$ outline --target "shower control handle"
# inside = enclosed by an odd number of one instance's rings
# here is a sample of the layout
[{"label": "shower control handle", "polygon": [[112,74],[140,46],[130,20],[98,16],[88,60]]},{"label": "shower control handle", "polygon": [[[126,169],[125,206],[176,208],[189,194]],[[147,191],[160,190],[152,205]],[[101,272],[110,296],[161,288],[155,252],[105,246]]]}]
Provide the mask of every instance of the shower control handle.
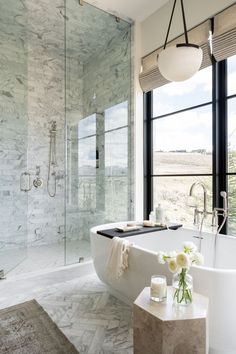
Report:
[{"label": "shower control handle", "polygon": [[43,180],[40,178],[38,177],[34,179],[33,184],[35,188],[38,188],[43,186]]},{"label": "shower control handle", "polygon": [[40,176],[40,172],[41,172],[40,166],[37,165],[36,167],[35,178],[33,181],[33,184],[35,188],[38,188],[43,186],[43,180]]},{"label": "shower control handle", "polygon": [[31,181],[31,177],[29,172],[23,172],[22,174],[21,172],[20,181],[20,190],[24,192],[29,192],[32,188]]}]

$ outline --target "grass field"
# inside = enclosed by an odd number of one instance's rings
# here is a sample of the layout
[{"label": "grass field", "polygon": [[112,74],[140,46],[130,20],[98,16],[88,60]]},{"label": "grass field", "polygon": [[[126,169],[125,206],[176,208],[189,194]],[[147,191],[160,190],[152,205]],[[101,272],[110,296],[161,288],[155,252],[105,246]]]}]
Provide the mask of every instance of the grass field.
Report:
[{"label": "grass field", "polygon": [[[188,206],[189,203],[194,201],[201,209],[203,206],[203,192],[200,186],[194,192],[195,198],[189,198],[189,192],[192,184],[197,181],[201,181],[206,185],[208,193],[208,210],[212,210],[212,178],[208,176],[199,177],[185,176],[177,176],[175,177],[160,177],[154,178],[154,204],[155,208],[160,202],[164,208],[167,221],[179,222],[188,227],[193,227],[193,218],[194,208]],[[181,153],[173,152],[154,152],[154,174],[180,174],[211,173],[211,154],[193,153],[189,153],[185,152]],[[205,222],[205,229],[210,230],[211,218],[209,217]]]}]

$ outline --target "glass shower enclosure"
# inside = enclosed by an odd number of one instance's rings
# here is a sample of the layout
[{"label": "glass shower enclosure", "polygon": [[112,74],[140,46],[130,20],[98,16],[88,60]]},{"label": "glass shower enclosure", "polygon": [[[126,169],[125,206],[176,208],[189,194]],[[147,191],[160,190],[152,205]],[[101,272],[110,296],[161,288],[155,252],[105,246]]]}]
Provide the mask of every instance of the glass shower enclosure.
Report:
[{"label": "glass shower enclosure", "polygon": [[131,106],[131,25],[117,18],[86,3],[81,7],[76,0],[67,0],[66,15],[68,19],[66,23],[66,95],[67,171],[66,226],[66,238],[67,242],[66,255],[67,264],[76,262],[75,253],[70,251],[76,241],[81,257],[88,258],[90,254],[89,239],[89,230],[93,225],[130,219],[132,215],[131,167],[132,161],[132,150],[131,137],[132,131]]},{"label": "glass shower enclosure", "polygon": [[133,25],[84,2],[82,7],[78,0],[70,0],[51,2],[43,0],[8,0],[0,0],[1,11],[0,32],[1,45],[0,54],[1,71],[0,76],[0,194],[1,198],[0,211],[0,279],[3,273],[16,274],[61,266],[89,260],[90,254],[89,229],[94,225],[133,218],[133,119],[132,96],[132,26]]}]

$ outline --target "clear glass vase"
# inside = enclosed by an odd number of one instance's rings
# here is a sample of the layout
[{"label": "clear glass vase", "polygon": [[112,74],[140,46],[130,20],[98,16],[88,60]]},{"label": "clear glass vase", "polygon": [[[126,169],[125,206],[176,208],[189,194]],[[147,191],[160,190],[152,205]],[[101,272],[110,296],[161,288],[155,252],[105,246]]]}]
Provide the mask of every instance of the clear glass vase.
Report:
[{"label": "clear glass vase", "polygon": [[173,298],[174,304],[178,305],[182,305],[186,306],[192,303],[193,282],[192,275],[188,274],[186,269],[182,269],[181,273],[177,273],[173,275],[172,285],[174,289]]}]

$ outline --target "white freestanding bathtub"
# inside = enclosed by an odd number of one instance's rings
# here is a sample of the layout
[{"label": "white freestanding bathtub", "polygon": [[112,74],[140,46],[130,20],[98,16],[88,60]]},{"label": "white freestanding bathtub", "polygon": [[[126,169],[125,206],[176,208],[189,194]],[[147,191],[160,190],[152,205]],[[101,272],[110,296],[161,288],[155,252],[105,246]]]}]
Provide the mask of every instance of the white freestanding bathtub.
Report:
[{"label": "white freestanding bathtub", "polygon": [[[201,267],[192,267],[190,272],[193,277],[193,281],[194,291],[204,295],[209,298],[209,334],[210,354],[236,354],[236,237],[220,235],[218,238],[216,250],[216,267],[213,269],[213,253],[215,236],[210,233],[203,233],[203,238],[201,244],[201,250],[205,259],[205,265]],[[138,295],[145,286],[149,286],[151,274],[162,274],[167,276],[168,282],[171,286],[172,275],[169,271],[166,264],[162,265],[158,263],[156,255],[157,251],[162,251],[181,250],[183,241],[191,241],[198,245],[199,239],[192,236],[199,236],[196,231],[181,228],[177,230],[167,230],[143,234],[127,237],[133,244],[129,256],[129,268],[119,280],[109,281],[106,272],[106,265],[111,245],[111,239],[101,235],[97,234],[98,230],[110,229],[125,224],[123,223],[102,225],[92,228],[90,234],[93,260],[95,269],[100,279],[109,286],[111,293],[123,300],[129,303],[133,302]]]}]

